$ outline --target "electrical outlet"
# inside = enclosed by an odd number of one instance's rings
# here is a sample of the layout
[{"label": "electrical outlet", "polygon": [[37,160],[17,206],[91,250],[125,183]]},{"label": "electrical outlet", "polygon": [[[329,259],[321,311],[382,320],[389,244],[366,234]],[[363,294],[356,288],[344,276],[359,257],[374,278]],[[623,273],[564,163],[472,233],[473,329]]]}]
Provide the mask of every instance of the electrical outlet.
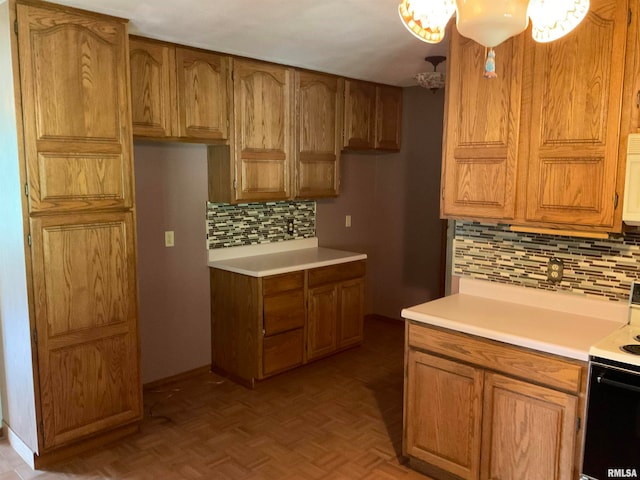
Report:
[{"label": "electrical outlet", "polygon": [[293,235],[294,233],[294,220],[293,218],[289,218],[287,221],[287,232],[289,235]]},{"label": "electrical outlet", "polygon": [[554,257],[548,261],[547,268],[547,277],[548,281],[555,283],[560,283],[563,277],[563,273],[564,265],[562,260],[558,258]]},{"label": "electrical outlet", "polygon": [[346,215],[345,218],[345,227],[350,228],[351,226],[351,215]]}]

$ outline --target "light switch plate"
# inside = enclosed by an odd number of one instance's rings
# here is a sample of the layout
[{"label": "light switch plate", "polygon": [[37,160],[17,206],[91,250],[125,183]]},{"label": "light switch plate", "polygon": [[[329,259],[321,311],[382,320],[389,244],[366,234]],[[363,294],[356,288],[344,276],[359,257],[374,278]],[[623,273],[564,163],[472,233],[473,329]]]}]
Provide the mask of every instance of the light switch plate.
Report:
[{"label": "light switch plate", "polygon": [[174,231],[165,231],[165,247],[172,247],[175,245],[174,240]]}]

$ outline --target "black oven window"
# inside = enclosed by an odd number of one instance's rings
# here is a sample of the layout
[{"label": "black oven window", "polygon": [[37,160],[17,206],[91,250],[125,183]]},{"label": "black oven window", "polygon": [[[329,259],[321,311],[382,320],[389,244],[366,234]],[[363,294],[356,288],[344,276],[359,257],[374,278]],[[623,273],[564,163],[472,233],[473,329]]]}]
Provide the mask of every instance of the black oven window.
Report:
[{"label": "black oven window", "polygon": [[613,478],[640,478],[640,375],[592,364],[590,379],[583,469],[583,473],[594,479],[601,480]]}]

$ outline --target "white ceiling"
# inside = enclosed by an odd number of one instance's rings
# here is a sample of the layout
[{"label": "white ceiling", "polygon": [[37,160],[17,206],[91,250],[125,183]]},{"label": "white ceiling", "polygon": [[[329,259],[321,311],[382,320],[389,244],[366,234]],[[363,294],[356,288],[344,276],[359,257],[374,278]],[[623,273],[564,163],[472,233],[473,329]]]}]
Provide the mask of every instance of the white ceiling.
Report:
[{"label": "white ceiling", "polygon": [[401,23],[397,10],[399,0],[143,0],[53,0],[58,3],[130,19],[130,33],[197,47],[388,84],[408,86],[417,84],[412,77],[418,72],[432,70],[431,66],[423,60],[426,55],[446,55],[445,44],[430,45],[419,40],[409,33]]}]

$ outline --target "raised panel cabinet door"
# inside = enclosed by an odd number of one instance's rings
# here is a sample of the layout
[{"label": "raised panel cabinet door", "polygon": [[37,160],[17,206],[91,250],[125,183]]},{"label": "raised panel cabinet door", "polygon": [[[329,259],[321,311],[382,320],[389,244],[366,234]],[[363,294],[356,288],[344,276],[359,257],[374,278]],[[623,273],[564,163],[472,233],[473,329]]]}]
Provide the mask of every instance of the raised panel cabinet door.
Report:
[{"label": "raised panel cabinet door", "polygon": [[18,4],[17,9],[26,160],[29,186],[29,208],[31,213],[130,207],[132,203],[132,164],[126,24],[113,19],[60,10],[50,7]]},{"label": "raised panel cabinet door", "polygon": [[487,373],[485,377],[485,390],[484,397],[481,480],[489,480],[525,478],[529,480],[569,480],[573,478],[573,463],[576,435],[577,397],[565,393],[523,382],[496,374]]},{"label": "raised panel cabinet door", "polygon": [[296,198],[310,198],[333,197],[338,195],[339,181],[339,165],[341,142],[343,107],[343,93],[344,83],[336,77],[308,72],[295,71],[296,110],[296,155],[294,173]]},{"label": "raised panel cabinet door", "polygon": [[629,10],[627,1],[607,0],[593,0],[586,18],[572,33],[556,41],[543,44],[529,41],[534,61],[530,65],[532,78],[531,107],[528,119],[521,124],[529,136],[528,166],[525,221],[540,222],[573,225],[611,230],[614,220],[619,142],[620,134],[626,139],[628,124],[621,125],[622,96],[625,78],[625,58]]},{"label": "raised panel cabinet door", "polygon": [[401,146],[402,116],[403,92],[401,88],[397,87],[382,85],[376,86],[376,125],[375,148],[378,150],[399,151]]},{"label": "raised panel cabinet door", "polygon": [[447,218],[464,218],[513,219],[515,215],[516,186],[518,155],[518,139],[521,103],[523,50],[523,36],[513,37],[495,48],[497,79],[483,79],[486,49],[475,42],[462,36],[453,28],[451,33],[446,92],[443,152],[441,215]]},{"label": "raised panel cabinet door", "polygon": [[178,135],[176,124],[177,119],[176,104],[176,96],[175,47],[137,37],[130,37],[129,43],[131,84],[131,111],[134,136],[164,138]]},{"label": "raised panel cabinet door", "polygon": [[[409,348],[407,362],[407,381],[405,402],[406,420],[405,428],[406,434],[405,441],[407,454],[417,458],[466,480],[479,479],[482,408],[483,370],[414,350]],[[501,478],[519,478],[506,476]]]},{"label": "raised panel cabinet door", "polygon": [[311,360],[334,352],[337,348],[336,325],[338,314],[338,289],[336,285],[328,285],[309,289],[308,296],[307,337],[307,360]]},{"label": "raised panel cabinet door", "polygon": [[293,139],[293,70],[281,66],[245,60],[235,60],[233,69],[235,137],[236,200],[271,200],[286,199],[290,197],[290,171],[292,159]]},{"label": "raised panel cabinet door", "polygon": [[34,290],[39,383],[40,387],[43,449],[51,449],[92,434],[139,420],[142,416],[141,388],[138,349],[134,224],[132,212],[42,216],[31,219]]},{"label": "raised panel cabinet door", "polygon": [[337,328],[337,343],[338,347],[344,347],[357,344],[362,342],[363,338],[364,302],[364,278],[360,278],[344,282],[339,285],[339,314]]},{"label": "raised panel cabinet door", "polygon": [[345,84],[344,131],[343,147],[346,149],[359,150],[370,150],[375,148],[376,112],[376,88],[375,84],[361,81],[346,79]]},{"label": "raised panel cabinet door", "polygon": [[229,97],[231,89],[230,84],[230,57],[181,47],[176,47],[177,94],[179,137],[201,140],[224,140],[229,138]]}]

